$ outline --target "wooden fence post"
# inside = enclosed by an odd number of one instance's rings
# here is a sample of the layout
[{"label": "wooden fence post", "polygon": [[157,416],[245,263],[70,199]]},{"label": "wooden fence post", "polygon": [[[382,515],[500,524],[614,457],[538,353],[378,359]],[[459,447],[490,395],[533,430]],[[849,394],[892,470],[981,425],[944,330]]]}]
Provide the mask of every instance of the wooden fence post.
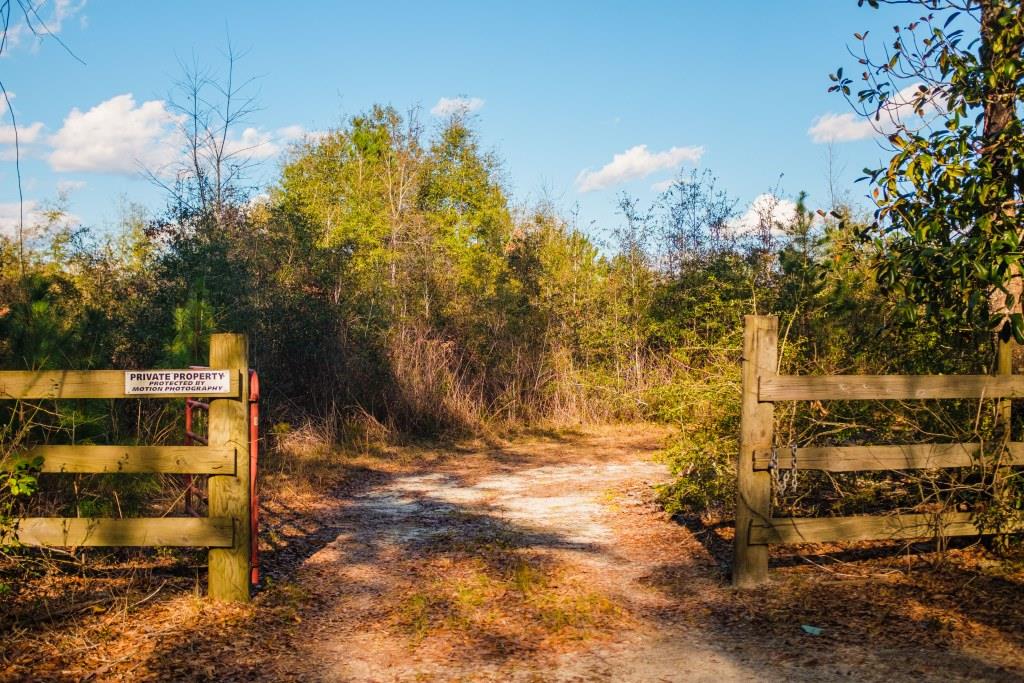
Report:
[{"label": "wooden fence post", "polygon": [[218,398],[210,400],[208,438],[210,447],[229,447],[235,450],[234,476],[211,476],[209,480],[209,516],[214,517],[228,517],[234,521],[234,542],[231,548],[214,548],[209,551],[209,595],[213,598],[237,602],[248,602],[250,598],[250,516],[248,399],[249,389],[247,337],[241,334],[215,334],[211,336],[209,364],[211,368],[231,370],[238,377],[239,395],[228,398]]},{"label": "wooden fence post", "polygon": [[[1016,344],[1010,327],[1011,323],[1006,321],[997,336],[997,361],[996,374],[1002,376],[1010,376],[1014,374],[1014,348]],[[1013,469],[1004,466],[998,468],[993,476],[993,498],[998,506],[1002,507],[1011,503],[1007,486],[1013,475]],[[1002,398],[999,403],[999,418],[1006,433],[1007,442],[1012,441],[1013,410],[1011,398]],[[1010,539],[1004,535],[997,535],[992,542],[999,548],[1005,549]],[[999,453],[998,457],[1001,462],[1005,460],[1006,453]]]},{"label": "wooden fence post", "polygon": [[744,316],[744,334],[742,368],[742,393],[740,449],[737,465],[736,523],[732,582],[735,587],[751,587],[765,582],[768,577],[768,545],[750,545],[751,526],[754,521],[770,520],[771,482],[769,471],[754,471],[754,455],[756,450],[769,449],[773,446],[774,403],[759,402],[759,384],[761,378],[776,376],[777,370],[778,319],[774,316]]},{"label": "wooden fence post", "polygon": [[[1010,331],[1010,324],[1008,321],[997,335],[997,363],[996,374],[1000,376],[1008,376],[1013,374],[1013,351],[1014,341]],[[999,404],[999,415],[1005,429],[1009,430],[1012,423],[1012,401],[1008,398],[1003,398]]]}]

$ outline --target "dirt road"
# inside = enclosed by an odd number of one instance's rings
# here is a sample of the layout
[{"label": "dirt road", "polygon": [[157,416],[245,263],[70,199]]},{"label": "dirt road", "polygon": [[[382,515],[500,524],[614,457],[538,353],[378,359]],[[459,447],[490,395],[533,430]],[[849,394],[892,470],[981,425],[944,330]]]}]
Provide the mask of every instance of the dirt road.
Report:
[{"label": "dirt road", "polygon": [[[654,502],[654,486],[669,479],[666,467],[653,460],[665,434],[645,428],[620,428],[595,433],[527,439],[502,447],[462,453],[424,471],[398,475],[347,500],[332,522],[333,539],[305,561],[297,576],[315,609],[305,620],[298,648],[307,676],[332,681],[716,681],[1016,679],[1016,674],[987,655],[978,658],[933,638],[934,646],[912,640],[915,629],[907,626],[901,639],[899,606],[890,606],[890,614],[872,615],[873,599],[860,606],[845,603],[854,594],[894,582],[871,568],[846,582],[828,571],[776,571],[777,588],[740,594],[728,587],[722,558],[709,552],[721,539],[669,520]],[[805,633],[804,624],[823,628],[821,637]],[[1003,664],[1020,666],[1011,656]]]},{"label": "dirt road", "polygon": [[189,595],[189,579],[155,570],[122,609],[78,612],[76,618],[9,635],[3,680],[432,681],[877,681],[1024,680],[1024,618],[1018,608],[1023,574],[986,565],[975,550],[952,551],[939,565],[902,550],[820,555],[812,547],[788,556],[776,553],[771,585],[755,591],[733,591],[727,581],[729,527],[712,528],[670,520],[654,502],[654,487],[670,475],[654,458],[666,434],[648,426],[634,426],[524,437],[501,445],[396,450],[375,460],[346,462],[346,484],[320,492],[280,485],[268,492],[265,513],[265,584],[252,606],[226,607]]}]

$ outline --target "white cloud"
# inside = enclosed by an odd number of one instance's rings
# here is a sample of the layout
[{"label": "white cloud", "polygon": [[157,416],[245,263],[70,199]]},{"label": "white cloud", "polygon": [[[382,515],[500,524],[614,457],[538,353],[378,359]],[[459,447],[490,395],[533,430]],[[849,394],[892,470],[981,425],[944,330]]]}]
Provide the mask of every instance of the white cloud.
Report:
[{"label": "white cloud", "polygon": [[729,226],[741,234],[749,234],[757,232],[761,226],[770,225],[772,233],[780,233],[779,224],[785,225],[794,221],[796,217],[796,203],[792,200],[781,198],[769,193],[762,193],[752,201],[743,215],[730,221]]},{"label": "white cloud", "polygon": [[[12,24],[6,34],[8,47],[15,48],[30,38],[32,47],[37,47],[46,36],[55,36],[63,30],[65,22],[81,12],[85,7],[87,0],[57,0],[52,3],[44,2],[33,3],[33,11],[19,12],[17,7],[12,14]],[[83,14],[79,19],[79,23],[82,28],[87,27],[87,18]],[[25,18],[26,13],[32,25],[30,27]],[[53,8],[52,12],[48,11],[49,6]]]},{"label": "white cloud", "polygon": [[[16,202],[0,202],[0,236],[11,238],[17,237],[20,219],[19,210],[19,204]],[[40,216],[38,209],[38,202],[31,200],[27,200],[24,204],[24,224],[27,228],[35,224]]]},{"label": "white cloud", "polygon": [[[19,125],[16,132],[13,125],[0,124],[0,161],[13,161],[19,157],[24,158],[36,155],[36,151],[33,145],[39,138],[44,126],[42,122],[35,122],[27,125]],[[15,145],[16,139],[19,144]]]},{"label": "white cloud", "polygon": [[921,116],[915,110],[915,105],[919,100],[918,96],[922,83],[914,83],[905,87],[890,97],[882,108],[878,121],[869,119],[852,112],[838,114],[830,112],[816,118],[807,132],[815,143],[846,142],[868,139],[880,135],[889,135],[896,131],[900,124],[924,127],[929,123],[923,118],[943,113],[944,99],[941,92],[931,92],[921,104]]},{"label": "white cloud", "polygon": [[[18,202],[0,202],[0,235],[7,237],[16,237],[20,218],[20,207]],[[32,226],[40,216],[38,209],[38,202],[31,200],[26,200],[23,207],[24,213],[24,226]]]},{"label": "white cloud", "polygon": [[612,161],[596,171],[585,169],[578,174],[576,181],[580,193],[603,189],[632,180],[645,178],[655,172],[675,168],[685,163],[697,163],[704,153],[704,148],[699,146],[681,147],[673,147],[665,151],[652,153],[648,150],[647,145],[637,145],[621,153],[614,155]]},{"label": "white cloud", "polygon": [[80,180],[62,180],[57,183],[57,191],[62,194],[76,191],[84,188],[88,184],[84,181]]},{"label": "white cloud", "polygon": [[[945,112],[946,102],[945,93],[940,90],[922,91],[923,83],[914,83],[903,88],[897,94],[890,98],[883,112],[883,121],[888,114],[890,122],[905,120],[915,117],[922,118],[939,115]],[[919,105],[920,114],[914,109]]]},{"label": "white cloud", "polygon": [[843,114],[827,113],[817,118],[807,132],[815,143],[846,142],[867,139],[877,135],[872,122],[856,114],[848,112]]},{"label": "white cloud", "polygon": [[[50,33],[54,34],[58,33],[63,29],[63,25],[66,20],[76,15],[85,7],[87,0],[56,0],[53,18],[47,24]],[[87,18],[83,15],[80,20],[87,22]]]},{"label": "white cloud", "polygon": [[[10,120],[8,113],[7,101],[0,95],[0,115],[4,122],[0,123],[0,160],[9,160],[15,158],[15,150],[13,146],[16,141],[16,133],[18,145],[26,145],[34,143],[38,138],[44,127],[43,122],[34,122],[27,125],[23,123],[18,126],[16,131],[14,126],[6,122]],[[15,99],[15,93],[8,91],[7,98],[12,101]]]},{"label": "white cloud", "polygon": [[656,182],[651,186],[651,190],[660,193],[664,192],[671,188],[675,182],[675,178],[669,178],[664,180]]},{"label": "white cloud", "polygon": [[24,237],[28,240],[34,239],[44,234],[47,230],[56,226],[72,225],[80,222],[80,218],[73,214],[64,212],[54,212],[35,200],[26,200],[21,207],[18,202],[0,202],[0,236],[14,238],[18,237],[18,227],[22,220],[21,212],[23,211]]},{"label": "white cloud", "polygon": [[226,142],[226,154],[230,156],[236,156],[255,161],[268,159],[277,156],[290,144],[313,134],[308,133],[303,126],[295,124],[276,129],[272,132],[254,127],[248,127],[242,131],[241,135],[235,138],[229,138]]},{"label": "white cloud", "polygon": [[467,114],[481,109],[485,103],[483,99],[476,97],[469,98],[461,97],[453,98],[441,97],[435,105],[431,108],[430,113],[437,117],[443,117],[458,113]]},{"label": "white cloud", "polygon": [[[184,163],[180,125],[184,120],[183,116],[171,112],[166,102],[157,99],[137,104],[132,93],[114,96],[84,112],[76,108],[67,115],[59,131],[47,139],[51,149],[48,157],[51,167],[57,172],[90,172],[134,175],[142,169],[160,174],[175,170],[179,163]],[[237,131],[229,131],[224,150],[225,155],[237,161],[261,161],[278,156],[288,144],[309,134],[301,125],[288,125],[272,131],[253,126]],[[0,143],[4,142],[3,130],[0,126]]]},{"label": "white cloud", "polygon": [[248,196],[247,205],[250,208],[269,207],[271,198],[270,194],[266,192],[258,192]]},{"label": "white cloud", "polygon": [[295,124],[283,127],[277,129],[276,133],[279,138],[285,141],[291,141],[300,139],[306,136],[307,132],[305,128],[302,125]]},{"label": "white cloud", "polygon": [[48,139],[53,148],[49,158],[52,168],[58,172],[78,171],[133,174],[142,168],[158,169],[174,162],[179,155],[174,126],[182,119],[168,111],[165,102],[157,100],[148,101],[137,106],[131,93],[110,98],[85,112],[75,108],[68,114],[60,130]]},{"label": "white cloud", "polygon": [[[20,144],[30,144],[36,141],[43,128],[43,123],[39,122],[35,122],[28,125],[19,125],[17,129],[17,139]],[[0,125],[0,145],[11,145],[15,144],[15,128],[11,125]]]},{"label": "white cloud", "polygon": [[280,147],[271,133],[252,127],[248,127],[243,130],[241,135],[236,138],[230,138],[225,141],[225,156],[239,156],[253,160],[263,160],[274,156],[280,152]]}]

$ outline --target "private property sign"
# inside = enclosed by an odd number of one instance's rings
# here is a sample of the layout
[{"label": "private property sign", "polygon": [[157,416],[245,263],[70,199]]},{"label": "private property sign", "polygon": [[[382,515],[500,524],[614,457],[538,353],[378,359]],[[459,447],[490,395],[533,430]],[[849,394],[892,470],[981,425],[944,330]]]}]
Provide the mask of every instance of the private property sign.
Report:
[{"label": "private property sign", "polygon": [[230,383],[231,371],[210,369],[188,369],[186,370],[136,370],[124,372],[124,394],[132,395],[190,394],[194,395],[229,394],[231,389]]}]

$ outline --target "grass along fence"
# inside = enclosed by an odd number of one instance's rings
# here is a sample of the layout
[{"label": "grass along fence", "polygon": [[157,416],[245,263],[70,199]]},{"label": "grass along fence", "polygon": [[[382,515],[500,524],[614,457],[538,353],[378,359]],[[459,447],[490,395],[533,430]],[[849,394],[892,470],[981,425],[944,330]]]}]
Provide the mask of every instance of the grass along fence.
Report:
[{"label": "grass along fence", "polygon": [[[983,453],[979,443],[840,446],[796,448],[791,459],[789,448],[774,456],[774,403],[780,401],[960,399],[966,398],[1007,399],[1024,397],[1024,376],[1011,375],[1008,345],[1000,349],[999,375],[900,375],[778,376],[778,319],[774,316],[745,316],[742,375],[742,403],[740,445],[737,472],[736,524],[732,581],[738,587],[756,586],[768,579],[769,545],[847,541],[915,539],[1013,532],[1024,529],[1020,521],[997,530],[979,528],[973,513],[963,512],[811,518],[773,518],[771,508],[771,468],[791,469],[795,460],[798,469],[836,472],[971,467]],[[1009,442],[1002,466],[1024,465],[1024,442]],[[1009,400],[1001,407],[1008,421]]]},{"label": "grass along fence", "polygon": [[[208,397],[209,401],[208,444],[204,446],[36,446],[26,455],[42,457],[42,473],[164,473],[209,475],[209,517],[116,518],[26,518],[18,520],[13,537],[2,540],[32,546],[209,547],[209,596],[243,603],[250,598],[251,486],[250,478],[249,377],[247,338],[240,334],[216,334],[211,337],[208,375],[220,378],[219,386],[209,389],[165,385],[133,386],[129,373],[144,374],[150,371],[0,371],[0,400],[39,400]],[[179,372],[156,370],[152,374]]]}]

